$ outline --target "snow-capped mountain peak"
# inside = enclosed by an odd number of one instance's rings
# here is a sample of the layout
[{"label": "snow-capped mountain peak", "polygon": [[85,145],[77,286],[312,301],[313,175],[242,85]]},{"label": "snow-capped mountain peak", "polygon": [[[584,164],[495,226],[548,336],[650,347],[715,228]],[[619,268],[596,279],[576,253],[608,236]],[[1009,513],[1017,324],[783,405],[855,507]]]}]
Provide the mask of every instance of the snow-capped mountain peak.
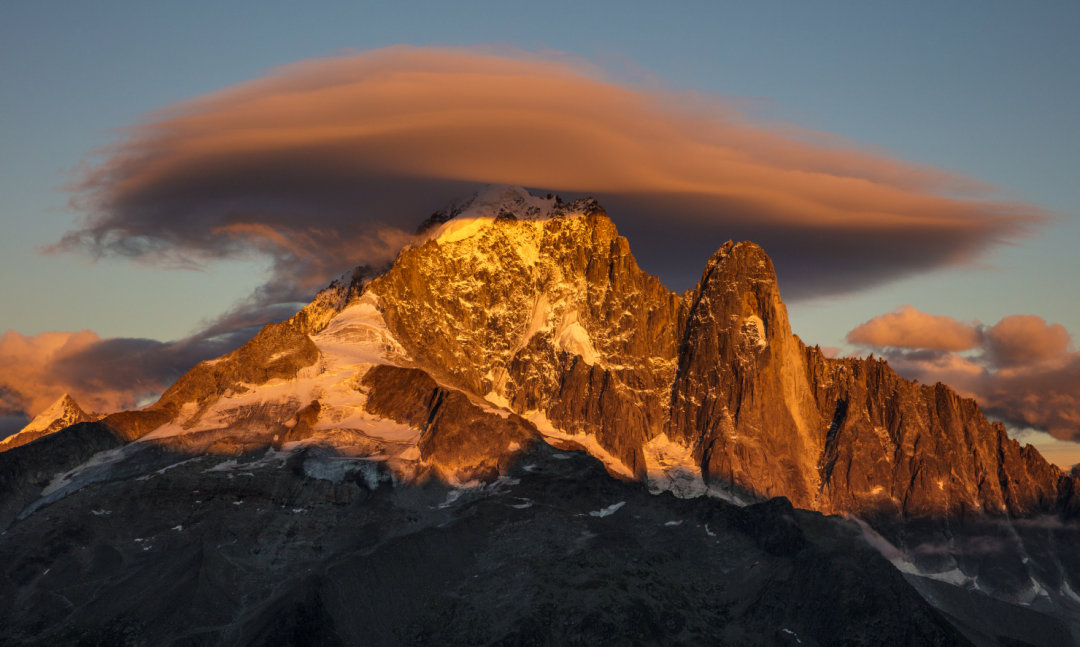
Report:
[{"label": "snow-capped mountain peak", "polygon": [[54,423],[59,421],[63,422],[75,420],[85,414],[75,401],[66,393],[39,414],[25,427],[19,432],[32,431],[41,431],[46,429]]},{"label": "snow-capped mountain peak", "polygon": [[65,393],[51,405],[36,416],[30,423],[17,433],[0,441],[0,452],[25,444],[43,436],[48,435],[75,424],[97,420],[104,416],[97,414],[88,414],[80,407],[70,395]]},{"label": "snow-capped mountain peak", "polygon": [[423,242],[433,238],[441,243],[457,242],[473,236],[499,218],[527,221],[542,221],[558,217],[569,217],[585,215],[600,208],[594,200],[589,197],[569,204],[563,203],[559,196],[549,194],[545,197],[534,196],[524,188],[519,186],[493,184],[486,187],[467,200],[434,215],[429,221],[430,227],[422,234]]}]

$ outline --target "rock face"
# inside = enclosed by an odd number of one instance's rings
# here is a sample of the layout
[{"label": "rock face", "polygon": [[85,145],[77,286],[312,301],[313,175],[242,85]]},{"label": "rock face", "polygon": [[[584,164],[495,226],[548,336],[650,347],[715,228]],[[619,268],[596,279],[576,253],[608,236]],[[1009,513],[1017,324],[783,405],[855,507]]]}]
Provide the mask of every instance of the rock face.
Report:
[{"label": "rock face", "polygon": [[59,399],[38,415],[25,427],[17,433],[0,441],[0,453],[24,445],[40,438],[57,432],[65,428],[79,423],[95,421],[105,417],[101,414],[93,413],[87,413],[67,394],[63,394]]},{"label": "rock face", "polygon": [[383,365],[372,368],[365,375],[361,384],[369,389],[366,411],[425,431],[417,444],[421,459],[434,462],[469,480],[476,478],[492,481],[509,468],[509,460],[521,451],[530,447],[540,438],[533,426],[516,414],[501,415],[473,402],[462,392],[441,388],[424,371]]}]

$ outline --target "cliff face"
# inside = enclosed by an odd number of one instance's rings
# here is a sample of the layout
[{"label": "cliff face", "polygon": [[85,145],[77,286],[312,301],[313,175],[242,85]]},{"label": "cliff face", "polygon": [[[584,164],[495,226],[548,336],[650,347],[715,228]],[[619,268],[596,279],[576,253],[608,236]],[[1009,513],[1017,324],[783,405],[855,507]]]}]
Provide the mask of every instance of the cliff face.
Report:
[{"label": "cliff face", "polygon": [[1003,426],[987,422],[974,401],[962,398],[944,384],[921,385],[899,378],[885,362],[871,359],[828,360],[812,349],[808,354],[808,380],[812,385],[821,411],[832,413],[821,463],[823,489],[819,509],[832,512],[852,511],[864,516],[955,517],[981,513],[1026,517],[1040,511],[1054,511],[1067,504],[1075,479],[1047,463],[1032,446],[1022,447],[1007,436]]},{"label": "cliff face", "polygon": [[734,244],[728,242],[709,260],[702,280],[690,296],[690,306],[679,351],[679,371],[675,379],[668,436],[694,449],[706,479],[758,497],[787,496],[797,507],[816,508],[822,481],[818,466],[824,442],[823,419],[806,379],[805,348],[791,332],[770,260],[759,247],[750,243]]},{"label": "cliff face", "polygon": [[573,216],[535,222],[499,218],[470,238],[458,240],[434,239],[401,255],[391,271],[371,283],[368,289],[377,296],[388,327],[407,352],[410,364],[424,369],[453,386],[523,415],[540,413],[564,433],[590,435],[636,474],[644,473],[643,444],[664,430],[675,364],[682,300],[636,266],[627,242],[595,203],[571,205]]}]

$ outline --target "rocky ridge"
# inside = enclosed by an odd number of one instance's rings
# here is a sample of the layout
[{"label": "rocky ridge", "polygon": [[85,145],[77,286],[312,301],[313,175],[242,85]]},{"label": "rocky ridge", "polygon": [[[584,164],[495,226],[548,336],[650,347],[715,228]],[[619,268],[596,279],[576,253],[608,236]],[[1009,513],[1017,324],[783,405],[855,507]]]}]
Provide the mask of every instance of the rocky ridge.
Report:
[{"label": "rocky ridge", "polygon": [[754,243],[726,243],[708,262],[698,287],[678,296],[637,266],[627,243],[598,204],[585,201],[552,218],[532,220],[507,213],[483,223],[449,221],[419,246],[404,251],[387,273],[350,287],[347,299],[319,298],[290,321],[311,334],[365,294],[376,296],[385,327],[402,350],[391,361],[428,372],[435,379],[562,434],[593,440],[633,476],[645,479],[649,462],[643,454],[657,438],[686,449],[704,481],[749,500],[783,495],[802,508],[870,516],[941,517],[980,513],[1020,516],[1069,508],[1076,481],[1006,435],[1002,427],[988,422],[975,405],[943,385],[919,385],[900,378],[882,359],[828,359],[792,334],[770,258]]}]

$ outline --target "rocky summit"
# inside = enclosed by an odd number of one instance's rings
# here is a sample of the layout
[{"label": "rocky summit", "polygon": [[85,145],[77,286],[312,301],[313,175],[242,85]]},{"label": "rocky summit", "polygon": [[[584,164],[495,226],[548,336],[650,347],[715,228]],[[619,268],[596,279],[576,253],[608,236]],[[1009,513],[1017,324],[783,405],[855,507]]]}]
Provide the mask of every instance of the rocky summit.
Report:
[{"label": "rocky summit", "polygon": [[1,644],[294,645],[380,644],[399,645],[725,644],[730,645],[1059,645],[1080,643],[1080,539],[1076,477],[1051,465],[946,386],[909,383],[879,359],[830,359],[792,334],[771,260],[751,242],[721,244],[693,289],[677,295],[638,267],[627,241],[597,201],[537,197],[518,187],[496,186],[424,221],[414,243],[385,271],[363,266],[339,278],[289,321],[268,325],[243,348],[192,368],[148,408],[78,421],[0,455]]}]

